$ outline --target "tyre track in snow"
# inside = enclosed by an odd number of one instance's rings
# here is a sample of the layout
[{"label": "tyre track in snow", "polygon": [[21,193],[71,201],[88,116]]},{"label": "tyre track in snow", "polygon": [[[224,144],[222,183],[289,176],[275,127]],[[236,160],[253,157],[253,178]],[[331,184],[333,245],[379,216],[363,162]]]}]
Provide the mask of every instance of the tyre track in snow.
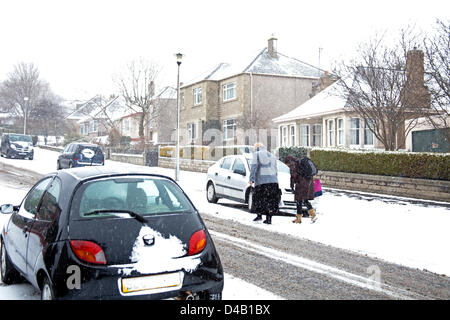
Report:
[{"label": "tyre track in snow", "polygon": [[450,299],[450,278],[429,272],[397,265],[363,255],[310,241],[297,238],[275,232],[270,232],[238,223],[234,221],[226,220],[207,215],[201,215],[207,225],[220,256],[225,271],[248,282],[252,283],[286,299],[446,299]]}]

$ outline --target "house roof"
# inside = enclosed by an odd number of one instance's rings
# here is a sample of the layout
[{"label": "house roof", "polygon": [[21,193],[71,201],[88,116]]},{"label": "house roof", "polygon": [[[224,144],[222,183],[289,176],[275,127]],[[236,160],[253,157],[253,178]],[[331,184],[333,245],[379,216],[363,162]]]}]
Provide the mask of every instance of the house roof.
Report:
[{"label": "house roof", "polygon": [[345,107],[348,100],[342,96],[339,82],[344,80],[339,80],[334,83],[320,92],[316,95],[291,111],[271,120],[276,123],[291,121],[299,119],[303,119],[335,113],[341,111],[345,111]]},{"label": "house roof", "polygon": [[243,63],[236,63],[232,64],[223,62],[207,70],[184,84],[183,86],[187,86],[202,81],[208,80],[217,81],[225,79],[229,77],[243,73],[249,73],[273,75],[311,78],[318,78],[321,76],[325,75],[325,71],[294,58],[292,58],[278,52],[276,57],[274,58],[269,55],[267,46],[252,59]]},{"label": "house roof", "polygon": [[242,72],[248,72],[262,74],[278,75],[302,77],[307,77],[318,78],[324,75],[324,71],[318,68],[294,58],[278,53],[276,59],[270,56],[267,48],[264,48],[259,54]]}]

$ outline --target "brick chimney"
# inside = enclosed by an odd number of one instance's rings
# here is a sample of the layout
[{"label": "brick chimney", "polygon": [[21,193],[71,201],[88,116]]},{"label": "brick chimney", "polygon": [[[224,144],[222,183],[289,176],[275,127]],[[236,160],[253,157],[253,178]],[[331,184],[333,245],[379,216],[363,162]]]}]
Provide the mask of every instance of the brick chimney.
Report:
[{"label": "brick chimney", "polygon": [[422,108],[426,107],[430,107],[430,94],[427,87],[424,84],[424,52],[415,48],[412,50],[408,51],[407,55],[406,64],[406,81],[404,90],[403,95],[404,103],[409,107],[418,107]]},{"label": "brick chimney", "polygon": [[269,55],[273,58],[277,58],[277,39],[273,34],[268,40],[268,51]]}]

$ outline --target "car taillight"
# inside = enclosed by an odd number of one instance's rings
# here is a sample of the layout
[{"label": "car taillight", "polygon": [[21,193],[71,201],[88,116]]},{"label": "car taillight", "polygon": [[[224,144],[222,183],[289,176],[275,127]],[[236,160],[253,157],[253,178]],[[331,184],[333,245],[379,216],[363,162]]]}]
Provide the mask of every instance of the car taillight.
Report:
[{"label": "car taillight", "polygon": [[188,255],[194,255],[200,252],[205,248],[206,244],[206,235],[204,230],[199,230],[192,235],[189,241],[189,250]]},{"label": "car taillight", "polygon": [[103,250],[100,246],[95,243],[90,241],[78,240],[71,240],[70,243],[72,249],[76,256],[83,261],[95,264],[106,264],[106,258]]}]

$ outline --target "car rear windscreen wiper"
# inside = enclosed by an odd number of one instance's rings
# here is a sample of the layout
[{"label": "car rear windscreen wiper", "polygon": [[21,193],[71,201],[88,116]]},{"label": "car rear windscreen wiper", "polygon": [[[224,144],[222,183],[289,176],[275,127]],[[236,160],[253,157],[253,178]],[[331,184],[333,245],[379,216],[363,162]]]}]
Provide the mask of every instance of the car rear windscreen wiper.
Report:
[{"label": "car rear windscreen wiper", "polygon": [[113,213],[111,214],[118,213],[126,213],[137,220],[142,223],[145,223],[149,221],[141,215],[132,211],[128,210],[118,210],[108,209],[106,210],[97,210],[93,211],[83,214],[83,216],[89,216],[102,213]]}]

